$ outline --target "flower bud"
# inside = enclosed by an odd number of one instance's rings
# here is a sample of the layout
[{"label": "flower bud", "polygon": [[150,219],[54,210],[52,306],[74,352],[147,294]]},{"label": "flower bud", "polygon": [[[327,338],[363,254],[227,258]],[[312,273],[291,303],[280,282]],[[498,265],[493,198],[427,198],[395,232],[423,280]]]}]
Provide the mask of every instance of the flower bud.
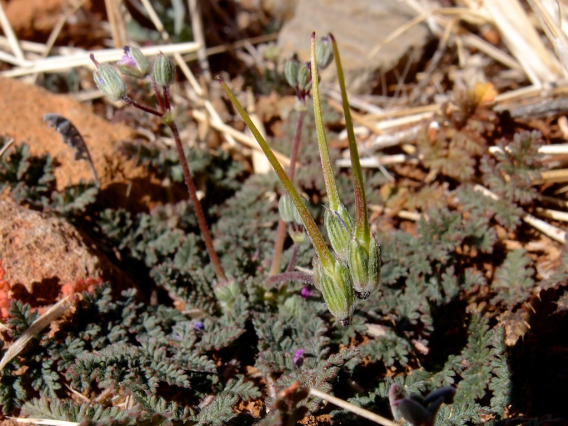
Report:
[{"label": "flower bud", "polygon": [[162,123],[168,126],[169,126],[175,121],[178,112],[176,108],[172,107],[164,113],[161,118]]},{"label": "flower bud", "polygon": [[330,37],[323,37],[320,39],[316,40],[316,55],[317,65],[319,69],[325,69],[331,62],[333,58],[333,52]]},{"label": "flower bud", "polygon": [[150,64],[146,57],[143,54],[139,48],[126,46],[124,49],[124,54],[122,58],[116,65],[122,74],[131,76],[137,78],[144,78],[150,72]]},{"label": "flower bud", "polygon": [[327,208],[324,215],[324,224],[333,249],[339,260],[346,261],[348,256],[349,243],[353,227],[351,218],[346,208],[340,204],[337,212]]},{"label": "flower bud", "polygon": [[91,59],[95,64],[96,68],[93,74],[93,78],[99,90],[102,92],[113,101],[117,101],[126,96],[126,87],[119,74],[110,64],[105,63],[101,64],[96,61],[93,54],[90,54]]},{"label": "flower bud", "polygon": [[[293,222],[299,225],[303,225],[303,221],[298,210],[292,200],[287,193],[280,198],[278,206],[280,215],[284,221],[288,223]],[[302,196],[302,200],[306,206],[308,201]]]},{"label": "flower bud", "polygon": [[297,210],[293,202],[287,193],[280,197],[278,205],[279,213],[281,217],[285,222],[289,223],[295,220],[295,216],[297,212]]},{"label": "flower bud", "polygon": [[292,224],[292,226],[288,228],[288,232],[295,244],[301,244],[305,239],[306,234],[305,233],[305,229],[303,225],[298,225]]},{"label": "flower bud", "polygon": [[352,238],[349,243],[348,258],[347,262],[353,281],[354,290],[356,295],[359,299],[366,299],[378,286],[380,279],[380,248],[379,244],[375,238],[371,238],[368,252],[365,248],[356,238]]},{"label": "flower bud", "polygon": [[323,266],[318,258],[315,258],[313,264],[315,284],[318,289],[322,292],[325,302],[330,312],[340,321],[343,326],[348,326],[354,307],[354,293],[348,268],[337,260],[331,270]]},{"label": "flower bud", "polygon": [[297,75],[298,77],[298,70],[300,63],[296,58],[292,58],[284,61],[284,74],[286,79],[288,83],[292,88],[296,88],[298,84]]},{"label": "flower bud", "polygon": [[156,83],[160,86],[170,86],[174,82],[176,69],[174,64],[169,57],[166,56],[161,52],[154,61],[152,73],[152,77]]},{"label": "flower bud", "polygon": [[310,68],[309,63],[304,64],[299,64],[297,72],[297,86],[302,90],[306,92],[308,91],[311,85],[311,72]]}]

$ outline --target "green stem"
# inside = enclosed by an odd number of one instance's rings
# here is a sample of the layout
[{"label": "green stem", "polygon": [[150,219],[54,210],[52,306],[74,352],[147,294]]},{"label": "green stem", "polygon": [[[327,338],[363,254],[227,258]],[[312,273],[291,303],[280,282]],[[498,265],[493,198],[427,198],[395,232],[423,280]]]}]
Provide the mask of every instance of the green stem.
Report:
[{"label": "green stem", "polygon": [[329,34],[332,44],[337,71],[338,79],[341,91],[344,114],[346,124],[352,168],[354,187],[356,218],[356,234],[358,239],[365,242],[368,246],[370,242],[370,234],[368,218],[368,214],[362,169],[360,163],[357,145],[354,132],[353,125],[342,66],[339,52],[336,41],[333,34]]},{"label": "green stem", "polygon": [[329,209],[337,211],[339,207],[340,201],[336,184],[330,159],[326,136],[324,129],[319,89],[317,63],[315,44],[315,32],[313,32],[311,38],[311,63],[312,85],[312,92],[316,130],[324,179],[329,202]]},{"label": "green stem", "polygon": [[[278,274],[280,269],[280,262],[286,235],[287,224],[280,217],[278,224],[275,245],[274,254],[269,274],[271,276]],[[288,170],[288,176],[293,183],[295,170],[301,137],[302,129],[306,113],[306,111],[302,109],[299,113],[297,126],[291,152],[289,169]]]},{"label": "green stem", "polygon": [[301,217],[307,232],[322,264],[327,268],[334,268],[335,264],[335,260],[328,248],[325,241],[312,217],[282,166],[280,164],[266,141],[260,133],[242,106],[222,78],[218,77],[222,87],[238,112],[249,128],[277,175],[282,184],[295,205]]}]

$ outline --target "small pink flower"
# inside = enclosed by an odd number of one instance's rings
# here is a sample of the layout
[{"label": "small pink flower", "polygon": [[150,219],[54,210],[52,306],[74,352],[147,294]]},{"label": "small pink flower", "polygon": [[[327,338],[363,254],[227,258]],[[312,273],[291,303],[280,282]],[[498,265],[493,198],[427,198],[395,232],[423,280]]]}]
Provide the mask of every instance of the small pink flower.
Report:
[{"label": "small pink flower", "polygon": [[300,349],[296,351],[293,357],[293,361],[295,366],[297,367],[301,366],[301,365],[303,361],[303,356],[305,353],[306,352],[305,349]]},{"label": "small pink flower", "polygon": [[146,57],[143,54],[139,48],[126,46],[124,49],[124,53],[122,59],[116,63],[119,69],[123,74],[135,77],[136,78],[144,78],[150,72],[150,64]]}]

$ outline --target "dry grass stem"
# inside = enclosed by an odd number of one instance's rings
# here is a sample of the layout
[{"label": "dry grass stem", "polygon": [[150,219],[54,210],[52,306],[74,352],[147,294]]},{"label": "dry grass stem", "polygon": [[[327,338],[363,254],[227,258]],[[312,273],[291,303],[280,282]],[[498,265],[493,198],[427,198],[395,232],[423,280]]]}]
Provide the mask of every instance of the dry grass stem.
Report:
[{"label": "dry grass stem", "polygon": [[121,11],[121,0],[105,0],[105,4],[106,10],[110,25],[113,42],[115,48],[120,48],[126,45],[126,24],[124,20],[123,15]]},{"label": "dry grass stem", "polygon": [[[95,68],[89,56],[91,52],[80,50],[76,50],[74,54],[55,56],[50,57],[33,61],[29,67],[19,67],[9,70],[0,72],[0,76],[7,77],[15,77],[44,72],[59,72],[68,70],[82,66],[87,66],[90,68]],[[145,46],[140,49],[145,56],[156,56],[161,52],[167,55],[185,53],[195,51],[199,48],[198,44],[193,42],[181,43],[157,46]],[[118,61],[123,57],[123,49],[106,49],[97,51],[97,61],[101,63]]]},{"label": "dry grass stem", "polygon": [[200,47],[197,52],[200,67],[204,76],[207,81],[211,81],[212,76],[211,75],[205,43],[205,37],[203,31],[203,26],[200,7],[197,0],[188,0],[188,5],[191,21],[191,26],[195,41],[199,43]]},{"label": "dry grass stem", "polygon": [[[223,124],[222,120],[210,101],[205,97],[205,93],[192,72],[180,54],[178,53],[173,55],[177,64],[180,68],[182,72],[189,82],[192,88],[199,97],[203,99],[203,103],[205,108],[210,115],[213,123],[218,124]],[[159,18],[149,0],[141,0],[153,23],[156,28],[160,33],[163,39],[167,41],[170,40],[169,34],[164,30],[163,24]],[[225,132],[224,133],[225,140],[229,143],[230,146],[236,146],[237,144],[234,137]]]},{"label": "dry grass stem", "polygon": [[[45,48],[41,54],[41,58],[46,58],[51,51],[65,24],[71,15],[72,16],[87,0],[76,1],[72,8],[65,12],[59,19],[52,30],[45,44]],[[37,79],[40,73],[36,73],[33,77],[30,83],[33,84]]]},{"label": "dry grass stem", "polygon": [[314,396],[331,403],[339,407],[347,410],[362,417],[384,426],[399,426],[398,424],[388,419],[374,413],[333,396],[325,393],[313,388],[310,388],[310,395]]},{"label": "dry grass stem", "polygon": [[[562,30],[561,26],[557,23],[560,19],[554,19],[540,0],[527,0],[536,15],[540,18],[544,31],[550,40],[556,51],[556,53],[566,72],[568,72],[568,39]],[[563,12],[561,7],[565,6],[558,1],[554,1],[555,5],[558,9],[559,15],[562,16]]]},{"label": "dry grass stem", "polygon": [[557,169],[555,170],[549,170],[540,172],[540,176],[534,178],[533,183],[536,184],[541,184],[545,182],[550,183],[557,183],[568,182],[568,169]]},{"label": "dry grass stem", "polygon": [[68,304],[69,296],[62,299],[48,309],[45,313],[35,320],[29,328],[15,341],[12,344],[5,353],[0,363],[0,375],[6,365],[23,350],[29,341],[35,337],[46,327],[67,311],[71,305]]},{"label": "dry grass stem", "polygon": [[[251,137],[223,123],[215,122],[209,122],[209,125],[213,128],[227,135],[232,137],[236,140],[249,148],[260,150],[257,142]],[[290,158],[281,153],[274,151],[275,156],[282,165],[286,167],[290,165]],[[208,119],[204,113],[198,110],[192,110],[192,117],[198,121],[207,121]],[[297,163],[295,167],[300,167],[301,165]]]},{"label": "dry grass stem", "polygon": [[5,142],[4,146],[0,149],[0,158],[3,156],[14,143],[14,139],[12,138],[11,138],[6,141]]},{"label": "dry grass stem", "polygon": [[547,209],[541,208],[537,208],[536,211],[539,215],[548,218],[564,222],[568,222],[568,212]]},{"label": "dry grass stem", "polygon": [[[550,224],[527,213],[525,213],[522,220],[542,233],[552,239],[560,243],[564,244],[568,243],[567,232]],[[495,200],[499,199],[498,195],[494,193],[488,189],[480,185],[475,185],[474,189],[482,194]]]},{"label": "dry grass stem", "polygon": [[1,1],[0,4],[0,24],[8,40],[12,52],[17,60],[24,62],[25,60],[23,52],[19,44],[19,42],[5,13],[3,6]]},{"label": "dry grass stem", "polygon": [[[379,168],[382,166],[397,164],[408,163],[418,164],[418,159],[414,157],[403,154],[395,154],[393,155],[388,155],[372,157],[365,157],[360,159],[361,167],[366,168]],[[337,166],[345,168],[351,168],[351,158],[343,158],[336,161]]]},{"label": "dry grass stem", "polygon": [[[568,154],[568,142],[563,144],[545,145],[539,147],[538,152],[544,155],[561,155]],[[489,147],[489,153],[494,154],[497,152],[501,152],[503,151],[502,147],[494,146]],[[505,151],[511,151],[506,146]]]},{"label": "dry grass stem", "polygon": [[[483,2],[479,10],[487,15],[499,31],[507,48],[511,51],[516,59],[521,65],[530,81],[534,84],[539,85],[545,82],[554,82],[562,76],[562,68],[557,59],[543,43],[533,23],[518,0],[501,0],[497,2],[491,1]],[[472,0],[464,0],[472,8],[479,7],[479,3]]]}]

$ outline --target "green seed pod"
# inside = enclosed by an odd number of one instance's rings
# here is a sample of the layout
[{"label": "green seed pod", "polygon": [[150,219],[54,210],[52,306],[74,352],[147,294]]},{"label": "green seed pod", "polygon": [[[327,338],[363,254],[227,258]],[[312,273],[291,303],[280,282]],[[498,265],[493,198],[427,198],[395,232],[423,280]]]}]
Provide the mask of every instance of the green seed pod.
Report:
[{"label": "green seed pod", "polygon": [[[117,101],[126,96],[126,87],[119,74],[110,64],[100,64],[95,61],[96,68],[93,75],[94,80],[99,90],[105,94],[109,98],[114,101]],[[94,61],[94,57],[92,54],[91,57]]]},{"label": "green seed pod", "polygon": [[369,257],[367,252],[363,246],[358,242],[356,238],[351,238],[349,244],[347,265],[348,265],[352,278],[354,287],[357,297],[362,293],[362,289],[366,287],[368,280],[368,263]]},{"label": "green seed pod", "polygon": [[221,307],[225,312],[230,311],[233,307],[236,300],[241,293],[242,295],[242,291],[239,284],[236,280],[230,280],[229,282],[218,286],[214,288],[214,291],[216,298],[220,303]]},{"label": "green seed pod", "polygon": [[299,64],[297,72],[297,85],[301,90],[307,91],[311,85],[311,72],[308,64]]},{"label": "green seed pod", "polygon": [[[293,222],[299,225],[303,225],[303,221],[298,210],[288,194],[284,194],[279,200],[278,207],[280,215],[284,221],[288,223]],[[306,206],[308,201],[302,196],[302,200]]]},{"label": "green seed pod", "polygon": [[298,84],[298,78],[297,80],[298,73],[298,69],[300,65],[299,61],[295,58],[291,58],[284,62],[284,74],[286,79],[288,83],[292,88],[296,88]]},{"label": "green seed pod", "polygon": [[337,212],[327,208],[324,215],[324,224],[333,249],[339,260],[346,261],[348,256],[349,244],[351,237],[353,225],[352,220],[347,210],[344,206],[340,204]]},{"label": "green seed pod", "polygon": [[162,53],[160,53],[154,62],[153,67],[152,76],[155,82],[160,86],[170,86],[174,82],[176,69],[174,64],[169,57],[166,56]]},{"label": "green seed pod", "polygon": [[319,69],[325,69],[331,62],[333,58],[333,52],[332,48],[331,41],[328,36],[323,38],[316,40],[316,56],[317,64]]},{"label": "green seed pod", "polygon": [[282,219],[287,223],[293,222],[297,213],[296,207],[291,199],[288,194],[285,194],[280,197],[278,205],[279,212]]},{"label": "green seed pod", "polygon": [[356,238],[352,238],[349,244],[349,253],[347,262],[353,281],[354,290],[356,295],[359,299],[365,299],[378,287],[380,279],[380,246],[376,239],[371,238],[368,251],[358,242]]},{"label": "green seed pod", "polygon": [[116,64],[121,73],[127,75],[137,78],[144,78],[150,73],[150,63],[139,48],[126,46],[124,49],[124,54],[122,59],[118,62]]},{"label": "green seed pod", "polygon": [[329,270],[323,266],[318,258],[314,258],[313,266],[314,272],[315,285],[322,293],[326,304],[330,312],[340,321],[343,326],[348,326],[353,312],[355,299],[351,279],[348,268],[340,262],[336,261],[333,270]]}]

